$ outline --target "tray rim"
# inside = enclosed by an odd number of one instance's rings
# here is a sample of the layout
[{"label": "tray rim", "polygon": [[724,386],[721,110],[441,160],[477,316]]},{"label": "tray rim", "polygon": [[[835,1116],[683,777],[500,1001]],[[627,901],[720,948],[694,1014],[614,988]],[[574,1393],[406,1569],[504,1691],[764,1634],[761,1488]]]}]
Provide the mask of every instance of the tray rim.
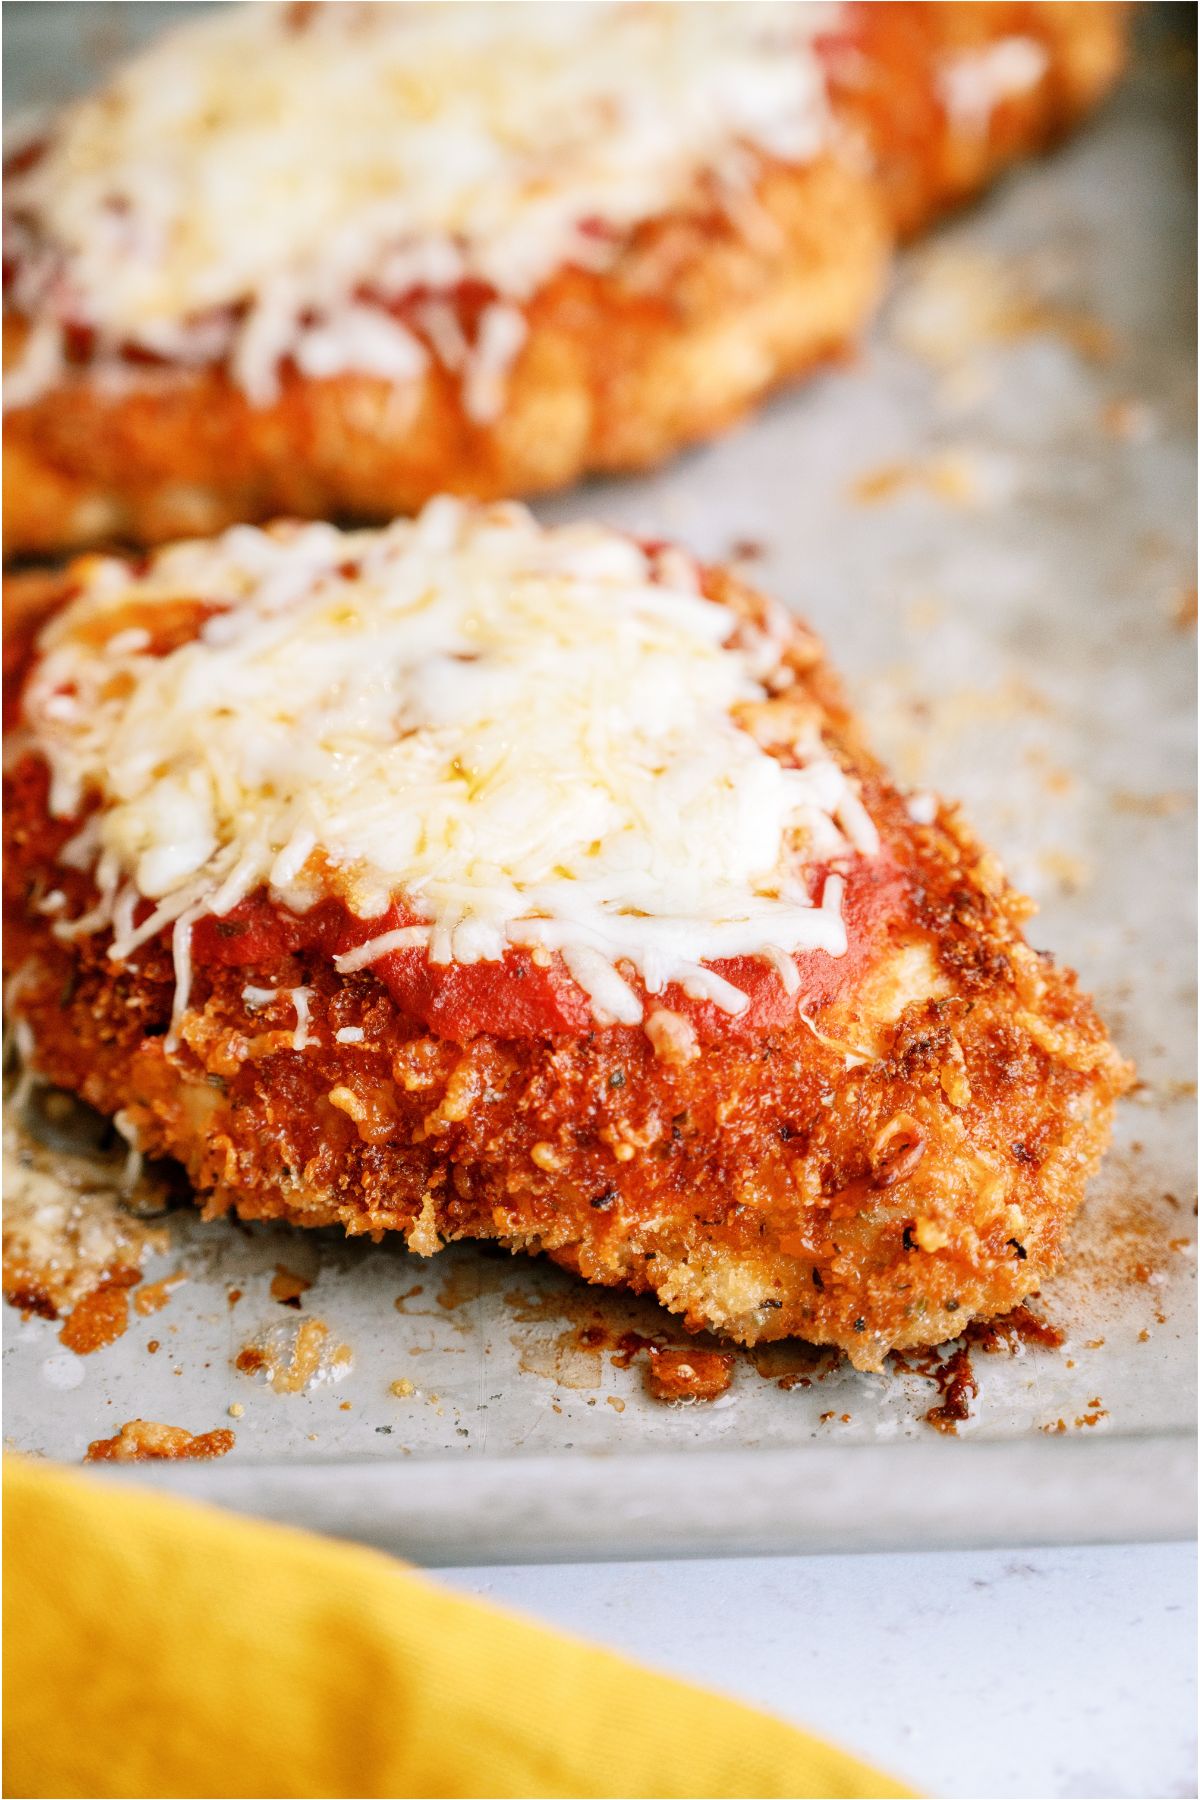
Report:
[{"label": "tray rim", "polygon": [[368,1545],[428,1566],[720,1556],[928,1550],[1186,1540],[1197,1533],[1196,1434],[1180,1431],[1099,1436],[831,1444],[785,1449],[680,1450],[615,1457],[612,1453],[444,1458],[150,1465],[96,1470],[101,1479],[228,1508],[235,1512]]}]

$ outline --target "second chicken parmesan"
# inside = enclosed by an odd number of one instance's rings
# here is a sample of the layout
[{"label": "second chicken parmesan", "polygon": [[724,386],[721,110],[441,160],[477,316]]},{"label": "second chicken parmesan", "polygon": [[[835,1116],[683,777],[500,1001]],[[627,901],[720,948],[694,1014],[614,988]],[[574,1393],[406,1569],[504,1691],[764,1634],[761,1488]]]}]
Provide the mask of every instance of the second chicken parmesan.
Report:
[{"label": "second chicken parmesan", "polygon": [[645,468],[729,425],[770,390],[842,352],[855,340],[882,291],[892,240],[980,190],[999,169],[1066,130],[1109,90],[1124,60],[1124,6],[1047,0],[619,4],[346,4],[216,6],[148,47],[93,93],[19,135],[5,166],[5,531],[8,553],[56,553],[104,541],[155,542],[278,514],[384,520],[446,490],[487,499],[564,487],[590,472]]},{"label": "second chicken parmesan", "polygon": [[48,618],[17,641],[6,816],[9,997],[36,1070],[110,1114],[135,1147],[182,1161],[205,1210],[403,1236],[420,1255],[472,1236],[551,1256],[589,1281],[651,1292],[688,1322],[748,1343],[791,1335],[840,1346],[864,1369],[898,1346],[936,1343],[1022,1300],[1054,1267],[1128,1073],[1074,979],[1022,939],[1026,906],[952,809],[911,806],[872,757],[812,634],[775,605],[680,551],[586,524],[543,530],[521,509],[436,500],[415,521],[350,535],[323,524],[239,529],[142,558],[78,561],[51,592]]}]

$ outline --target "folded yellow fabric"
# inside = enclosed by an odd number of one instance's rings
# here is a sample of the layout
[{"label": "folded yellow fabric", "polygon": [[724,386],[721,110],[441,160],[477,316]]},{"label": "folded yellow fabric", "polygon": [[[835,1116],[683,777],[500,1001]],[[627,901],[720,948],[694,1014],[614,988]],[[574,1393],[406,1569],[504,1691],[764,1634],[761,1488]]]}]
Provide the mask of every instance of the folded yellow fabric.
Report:
[{"label": "folded yellow fabric", "polygon": [[910,1791],[777,1720],[473,1601],[450,1595],[383,1555],[18,1458],[7,1458],[4,1477],[4,1792],[11,1796],[741,1796],[893,1796]]}]

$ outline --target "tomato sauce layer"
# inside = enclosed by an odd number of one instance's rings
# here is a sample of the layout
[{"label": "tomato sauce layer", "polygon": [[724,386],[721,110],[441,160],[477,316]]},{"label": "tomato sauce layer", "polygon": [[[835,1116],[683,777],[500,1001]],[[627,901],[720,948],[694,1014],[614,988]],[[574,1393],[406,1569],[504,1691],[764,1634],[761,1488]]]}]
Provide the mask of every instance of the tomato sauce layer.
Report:
[{"label": "tomato sauce layer", "polygon": [[[557,956],[542,965],[525,950],[512,949],[500,961],[434,964],[420,947],[385,953],[367,967],[385,985],[401,1009],[439,1036],[461,1043],[481,1033],[508,1038],[587,1034],[597,1029],[590,1003]],[[711,1001],[692,999],[673,983],[657,995],[648,995],[631,969],[621,969],[649,1013],[661,1006],[690,1019],[702,1041],[745,1039],[794,1022],[799,1011],[826,1005],[853,987],[882,948],[886,935],[903,913],[908,890],[906,873],[885,857],[852,865],[842,903],[849,948],[840,958],[819,950],[797,954],[798,992],[788,994],[775,967],[753,956],[744,956],[704,965],[747,995],[748,1005],[733,1016]],[[192,964],[257,969],[269,968],[287,954],[316,954],[332,959],[417,920],[401,905],[370,921],[355,917],[340,900],[327,899],[303,914],[291,913],[261,894],[248,899],[223,918],[201,918],[192,929]]]}]

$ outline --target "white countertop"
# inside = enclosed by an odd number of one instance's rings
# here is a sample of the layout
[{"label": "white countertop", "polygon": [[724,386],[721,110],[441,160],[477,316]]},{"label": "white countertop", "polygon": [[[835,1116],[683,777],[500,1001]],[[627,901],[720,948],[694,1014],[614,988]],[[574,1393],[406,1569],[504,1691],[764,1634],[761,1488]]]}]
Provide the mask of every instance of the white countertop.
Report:
[{"label": "white countertop", "polygon": [[1196,1691],[1195,1547],[1189,1543],[1024,1550],[455,1568],[436,1571],[439,1581],[605,1644],[661,1669],[726,1691],[828,1737],[930,1794],[956,1797],[1006,1796],[1102,1799],[1196,1794]]}]

